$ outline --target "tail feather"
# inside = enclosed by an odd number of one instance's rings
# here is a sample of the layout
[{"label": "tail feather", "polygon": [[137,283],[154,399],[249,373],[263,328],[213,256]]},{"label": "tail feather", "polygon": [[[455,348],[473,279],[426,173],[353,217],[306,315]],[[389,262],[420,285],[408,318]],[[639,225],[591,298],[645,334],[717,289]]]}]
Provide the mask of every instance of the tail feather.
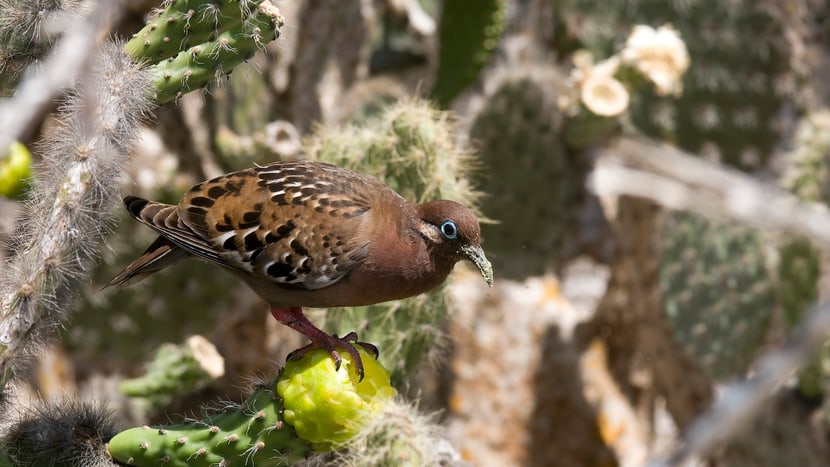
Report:
[{"label": "tail feather", "polygon": [[108,283],[106,287],[115,286],[128,286],[139,282],[148,276],[188,256],[187,253],[165,238],[160,235],[145,251],[144,253],[131,263],[120,273]]}]

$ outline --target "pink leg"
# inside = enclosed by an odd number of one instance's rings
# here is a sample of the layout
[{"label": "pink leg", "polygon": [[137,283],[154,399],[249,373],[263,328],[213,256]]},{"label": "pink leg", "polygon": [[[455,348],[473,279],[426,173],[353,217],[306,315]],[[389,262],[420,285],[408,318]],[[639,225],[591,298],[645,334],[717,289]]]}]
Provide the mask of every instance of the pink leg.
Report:
[{"label": "pink leg", "polygon": [[349,342],[355,342],[377,357],[377,348],[370,344],[357,343],[357,334],[352,332],[341,338],[336,335],[330,335],[319,329],[305,317],[301,307],[280,308],[271,306],[270,312],[277,321],[301,333],[311,340],[311,344],[289,353],[288,359],[298,359],[310,350],[319,349],[324,349],[329,352],[334,360],[336,368],[339,370],[341,363],[341,358],[336,349],[340,348],[352,355],[360,381],[364,376],[363,364],[358,352]]}]

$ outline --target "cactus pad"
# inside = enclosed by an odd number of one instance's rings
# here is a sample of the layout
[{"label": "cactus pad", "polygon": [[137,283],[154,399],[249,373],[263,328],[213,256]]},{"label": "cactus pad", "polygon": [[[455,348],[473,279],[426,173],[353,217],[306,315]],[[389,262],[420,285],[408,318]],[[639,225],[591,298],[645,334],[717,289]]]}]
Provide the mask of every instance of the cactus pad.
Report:
[{"label": "cactus pad", "polygon": [[659,280],[663,306],[680,342],[714,378],[730,377],[744,372],[764,342],[770,319],[777,305],[775,275],[768,269],[764,238],[760,233],[736,224],[714,224],[692,213],[671,213],[666,221],[661,248]]}]

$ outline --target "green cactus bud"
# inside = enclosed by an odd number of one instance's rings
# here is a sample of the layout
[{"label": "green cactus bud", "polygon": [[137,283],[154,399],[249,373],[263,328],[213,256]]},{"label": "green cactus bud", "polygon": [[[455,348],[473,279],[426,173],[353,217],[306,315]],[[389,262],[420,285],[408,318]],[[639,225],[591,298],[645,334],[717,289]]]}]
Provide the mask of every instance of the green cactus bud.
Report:
[{"label": "green cactus bud", "polygon": [[0,196],[4,196],[10,198],[15,198],[20,197],[29,185],[29,179],[32,174],[31,170],[32,156],[29,150],[21,143],[15,141],[9,148],[5,157],[0,156]]},{"label": "green cactus bud", "polygon": [[288,361],[277,386],[277,392],[284,400],[284,416],[287,423],[292,425],[301,438],[310,442],[319,450],[329,450],[342,445],[355,436],[375,416],[381,413],[386,403],[396,394],[390,384],[388,372],[360,346],[356,345],[364,366],[364,379],[360,382],[350,354],[341,351],[342,363],[340,369],[335,369],[335,363],[327,351],[310,352],[297,361]]}]

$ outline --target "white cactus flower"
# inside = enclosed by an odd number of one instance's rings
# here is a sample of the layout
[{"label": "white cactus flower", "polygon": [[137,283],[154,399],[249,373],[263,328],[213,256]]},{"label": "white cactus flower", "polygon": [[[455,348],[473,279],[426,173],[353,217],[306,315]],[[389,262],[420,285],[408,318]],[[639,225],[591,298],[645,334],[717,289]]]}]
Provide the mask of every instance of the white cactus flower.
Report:
[{"label": "white cactus flower", "polygon": [[667,24],[656,29],[645,25],[637,25],[632,30],[620,55],[623,64],[630,65],[641,73],[654,84],[659,95],[679,95],[682,91],[681,77],[689,67],[690,60],[686,46],[675,29]]},{"label": "white cactus flower", "polygon": [[629,93],[623,84],[612,76],[605,73],[593,73],[585,79],[582,83],[580,91],[580,99],[587,109],[597,115],[608,117],[618,116],[627,110],[629,103]]}]

